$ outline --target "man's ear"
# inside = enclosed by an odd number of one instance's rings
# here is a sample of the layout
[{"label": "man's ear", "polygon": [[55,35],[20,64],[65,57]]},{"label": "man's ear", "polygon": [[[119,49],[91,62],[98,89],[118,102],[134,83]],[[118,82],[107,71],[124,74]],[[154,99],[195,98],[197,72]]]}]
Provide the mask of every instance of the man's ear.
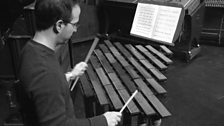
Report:
[{"label": "man's ear", "polygon": [[64,24],[62,20],[58,20],[53,26],[53,31],[56,33],[62,32],[60,31],[64,28]]}]

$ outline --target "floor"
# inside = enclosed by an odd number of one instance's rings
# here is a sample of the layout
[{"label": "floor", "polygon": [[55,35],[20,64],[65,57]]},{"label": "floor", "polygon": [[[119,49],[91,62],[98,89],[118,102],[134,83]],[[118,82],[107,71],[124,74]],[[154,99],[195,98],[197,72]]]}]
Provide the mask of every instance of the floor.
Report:
[{"label": "floor", "polygon": [[224,114],[224,54],[224,47],[206,46],[204,45],[200,54],[192,61],[188,63],[185,63],[177,59],[174,59],[174,64],[170,66],[168,71],[167,76],[168,80],[164,85],[165,89],[167,89],[168,93],[167,97],[163,101],[164,105],[169,109],[172,114],[172,116],[163,120],[162,126],[224,126],[224,119],[223,121]]}]

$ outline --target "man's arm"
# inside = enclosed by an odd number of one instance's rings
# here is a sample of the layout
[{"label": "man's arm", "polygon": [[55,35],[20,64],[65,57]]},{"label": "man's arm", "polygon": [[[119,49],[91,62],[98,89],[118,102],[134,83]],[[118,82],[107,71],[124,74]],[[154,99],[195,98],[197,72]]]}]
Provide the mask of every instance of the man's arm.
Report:
[{"label": "man's arm", "polygon": [[60,84],[67,81],[63,80],[61,80],[61,78],[55,73],[40,73],[38,77],[34,78],[38,80],[39,81],[34,81],[32,88],[32,97],[35,104],[39,122],[43,126],[58,126],[56,125],[65,126],[107,126],[107,121],[104,115],[101,115],[90,118],[86,118],[80,119],[76,118],[75,114],[74,113],[73,103],[71,98],[69,88],[64,84]]}]

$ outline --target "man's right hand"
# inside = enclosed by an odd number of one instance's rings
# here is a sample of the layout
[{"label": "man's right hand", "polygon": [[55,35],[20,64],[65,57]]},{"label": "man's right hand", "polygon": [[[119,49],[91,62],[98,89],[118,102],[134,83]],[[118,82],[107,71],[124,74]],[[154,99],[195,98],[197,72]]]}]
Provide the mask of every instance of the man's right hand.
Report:
[{"label": "man's right hand", "polygon": [[82,73],[83,75],[88,66],[85,62],[81,62],[77,64],[76,64],[74,68],[72,69],[71,74],[72,74],[71,79],[75,79],[77,77],[82,75]]},{"label": "man's right hand", "polygon": [[116,126],[118,123],[119,121],[120,123],[122,114],[119,112],[107,112],[103,114],[106,118],[108,126]]}]

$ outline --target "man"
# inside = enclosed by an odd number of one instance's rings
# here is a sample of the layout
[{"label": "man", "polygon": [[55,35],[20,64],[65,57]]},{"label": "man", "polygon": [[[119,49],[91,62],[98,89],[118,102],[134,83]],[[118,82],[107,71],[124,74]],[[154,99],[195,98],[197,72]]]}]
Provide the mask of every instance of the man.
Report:
[{"label": "man", "polygon": [[75,1],[69,0],[37,0],[35,6],[35,12],[36,32],[32,40],[31,40],[26,44],[21,53],[21,59],[19,67],[19,73],[22,86],[26,93],[27,97],[29,106],[32,110],[28,111],[26,117],[30,118],[31,115],[34,118],[31,120],[27,120],[28,125],[55,126],[115,126],[120,121],[121,117],[121,113],[117,112],[107,112],[102,115],[97,116],[92,118],[84,119],[78,119],[75,117],[73,105],[69,89],[68,80],[76,78],[78,76],[82,75],[87,68],[87,64],[83,62],[76,65],[72,71],[64,75],[61,68],[55,55],[55,51],[58,45],[63,44],[72,36],[73,32],[77,32],[77,24],[79,20],[79,16],[81,12],[79,4]]}]

